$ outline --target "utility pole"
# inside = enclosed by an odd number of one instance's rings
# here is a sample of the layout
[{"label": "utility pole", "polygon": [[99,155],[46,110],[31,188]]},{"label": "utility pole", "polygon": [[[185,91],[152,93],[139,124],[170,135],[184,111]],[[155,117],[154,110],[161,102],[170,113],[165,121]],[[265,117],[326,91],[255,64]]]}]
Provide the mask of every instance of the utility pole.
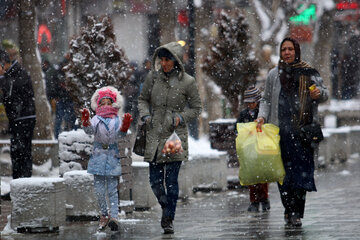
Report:
[{"label": "utility pole", "polygon": [[188,0],[189,20],[189,41],[188,39],[189,45],[189,53],[188,51],[189,59],[190,71],[189,73],[190,75],[195,77],[196,72],[195,71],[195,25],[195,13],[194,0]]},{"label": "utility pole", "polygon": [[[188,38],[189,46],[188,52],[189,60],[189,70],[190,70],[189,74],[194,77],[195,77],[196,73],[195,68],[195,20],[195,13],[194,0],[188,0],[189,21],[189,40]],[[195,119],[189,123],[189,132],[192,137],[197,140],[199,137],[199,123],[198,119]]]}]

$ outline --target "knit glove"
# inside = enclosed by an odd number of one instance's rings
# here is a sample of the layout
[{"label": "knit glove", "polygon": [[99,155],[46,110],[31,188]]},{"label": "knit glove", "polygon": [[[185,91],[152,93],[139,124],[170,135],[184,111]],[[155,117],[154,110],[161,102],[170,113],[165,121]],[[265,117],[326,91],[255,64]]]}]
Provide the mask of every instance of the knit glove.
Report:
[{"label": "knit glove", "polygon": [[124,115],[122,124],[120,130],[122,132],[127,132],[128,128],[129,130],[130,125],[133,120],[133,119],[130,113],[125,113]]},{"label": "knit glove", "polygon": [[90,126],[91,124],[89,120],[90,118],[90,114],[88,109],[84,108],[85,109],[80,110],[81,114],[81,121],[83,126],[86,127]]}]

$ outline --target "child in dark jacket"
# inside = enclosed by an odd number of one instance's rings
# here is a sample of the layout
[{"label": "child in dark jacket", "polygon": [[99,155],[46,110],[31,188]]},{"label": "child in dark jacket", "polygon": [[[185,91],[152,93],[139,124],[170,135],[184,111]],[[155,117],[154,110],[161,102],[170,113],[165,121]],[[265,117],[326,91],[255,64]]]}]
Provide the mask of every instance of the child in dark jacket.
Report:
[{"label": "child in dark jacket", "polygon": [[[101,215],[99,225],[99,230],[104,230],[108,225],[112,231],[117,231],[119,227],[117,219],[118,217],[118,184],[121,173],[121,165],[119,153],[118,140],[126,135],[132,121],[132,117],[129,113],[125,113],[123,119],[119,118],[118,113],[122,103],[122,96],[114,87],[108,86],[100,89],[95,92],[91,99],[91,107],[97,113],[90,121],[89,116],[89,110],[85,109],[82,110],[82,124],[86,133],[94,135],[93,151],[88,164],[88,173],[94,174],[94,187],[101,211]],[[106,196],[107,196],[111,205],[107,206]],[[110,210],[110,215],[108,212],[108,207]]]},{"label": "child in dark jacket", "polygon": [[[251,87],[245,91],[244,96],[244,101],[247,105],[247,108],[240,112],[239,116],[237,119],[237,123],[242,123],[253,122],[257,117],[259,110],[259,103],[261,98],[261,94],[259,90],[255,87]],[[259,212],[259,206],[261,202],[263,212],[264,211],[268,211],[270,208],[270,202],[268,198],[268,183],[258,184],[248,186],[249,190],[250,200],[250,205],[247,210],[250,212]]]}]

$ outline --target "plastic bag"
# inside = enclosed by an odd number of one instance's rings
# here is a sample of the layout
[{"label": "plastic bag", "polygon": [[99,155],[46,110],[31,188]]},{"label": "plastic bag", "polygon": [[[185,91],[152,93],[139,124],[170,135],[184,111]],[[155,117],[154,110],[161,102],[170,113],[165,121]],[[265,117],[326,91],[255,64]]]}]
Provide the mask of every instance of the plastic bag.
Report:
[{"label": "plastic bag", "polygon": [[282,160],[281,158],[279,128],[272,124],[264,124],[262,127],[262,132],[257,132],[256,128],[257,122],[251,122],[249,123],[238,123],[237,126],[236,148],[239,165],[239,179],[241,185],[251,185],[260,183],[277,182],[282,183],[285,176],[285,171]]},{"label": "plastic bag", "polygon": [[183,152],[182,143],[179,137],[178,136],[175,131],[171,134],[171,135],[166,141],[162,150],[162,153],[165,155],[176,154],[180,154]]}]

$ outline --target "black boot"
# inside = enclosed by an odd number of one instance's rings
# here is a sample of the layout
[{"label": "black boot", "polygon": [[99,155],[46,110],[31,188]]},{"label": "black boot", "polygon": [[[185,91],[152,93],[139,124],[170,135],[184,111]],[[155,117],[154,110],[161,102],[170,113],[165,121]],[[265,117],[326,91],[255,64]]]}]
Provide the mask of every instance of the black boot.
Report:
[{"label": "black boot", "polygon": [[171,217],[162,217],[161,222],[161,227],[163,228],[164,232],[164,234],[173,234],[174,232],[173,224],[172,220],[173,221]]},{"label": "black boot", "polygon": [[301,219],[299,215],[298,214],[295,214],[291,215],[289,219],[289,224],[290,222],[291,226],[296,227],[301,227],[302,225]]},{"label": "black boot", "polygon": [[119,229],[119,221],[118,223],[117,219],[113,218],[111,218],[108,223],[109,228],[110,226],[111,231],[118,231]]},{"label": "black boot", "polygon": [[261,202],[262,207],[262,211],[265,212],[270,210],[270,201],[267,199]]},{"label": "black boot", "polygon": [[290,218],[289,214],[285,213],[284,216],[285,226],[290,226]]},{"label": "black boot", "polygon": [[252,202],[249,206],[247,210],[249,211],[247,212],[259,212],[259,203],[257,202]]}]

